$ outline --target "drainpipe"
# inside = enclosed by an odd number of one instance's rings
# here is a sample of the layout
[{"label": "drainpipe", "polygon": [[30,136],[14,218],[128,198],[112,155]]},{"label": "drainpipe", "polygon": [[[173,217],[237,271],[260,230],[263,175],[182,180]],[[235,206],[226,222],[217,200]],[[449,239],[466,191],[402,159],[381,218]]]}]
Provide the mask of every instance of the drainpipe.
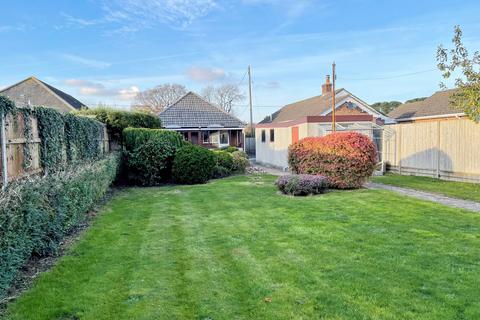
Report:
[{"label": "drainpipe", "polygon": [[3,179],[2,190],[3,190],[7,187],[8,183],[7,159],[6,146],[6,125],[5,116],[3,112],[1,112],[0,115],[1,122],[0,126],[1,142],[2,166],[2,175]]}]

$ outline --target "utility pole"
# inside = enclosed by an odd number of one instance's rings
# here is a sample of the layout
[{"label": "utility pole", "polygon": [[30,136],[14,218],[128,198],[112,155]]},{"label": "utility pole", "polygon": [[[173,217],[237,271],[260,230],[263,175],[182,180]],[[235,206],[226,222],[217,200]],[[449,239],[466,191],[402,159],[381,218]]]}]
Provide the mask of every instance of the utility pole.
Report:
[{"label": "utility pole", "polygon": [[252,134],[253,132],[253,112],[252,93],[252,87],[251,72],[251,68],[252,67],[248,66],[248,70],[249,86],[249,102],[250,120],[250,128]]},{"label": "utility pole", "polygon": [[333,62],[332,67],[332,110],[332,131],[335,132],[336,130],[336,123],[335,108],[336,102],[335,87],[336,75],[335,70],[336,66],[335,62]]}]

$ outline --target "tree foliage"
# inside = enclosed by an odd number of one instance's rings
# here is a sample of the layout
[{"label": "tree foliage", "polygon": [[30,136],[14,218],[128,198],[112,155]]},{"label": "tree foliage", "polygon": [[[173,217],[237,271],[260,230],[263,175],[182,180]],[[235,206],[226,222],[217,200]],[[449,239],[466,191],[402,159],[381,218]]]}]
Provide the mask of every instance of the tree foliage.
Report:
[{"label": "tree foliage", "polygon": [[[451,96],[451,105],[461,110],[474,121],[480,121],[480,54],[477,50],[471,58],[469,53],[462,40],[462,31],[459,25],[454,27],[454,35],[452,39],[453,48],[449,50],[440,45],[437,50],[437,63],[438,68],[442,73],[444,79],[449,79],[456,71],[460,74],[455,78],[455,84],[458,89]],[[446,85],[443,82],[439,85],[446,90]]]},{"label": "tree foliage", "polygon": [[371,105],[371,107],[372,107],[376,110],[383,113],[383,114],[387,114],[392,111],[400,105],[402,104],[401,102],[397,101],[388,101],[383,102],[378,102]]},{"label": "tree foliage", "polygon": [[419,97],[417,98],[410,99],[406,101],[404,102],[406,103],[411,103],[416,102],[423,101],[427,99],[427,97]]},{"label": "tree foliage", "polygon": [[233,113],[234,104],[242,101],[245,99],[245,95],[241,91],[238,85],[232,84],[225,84],[220,86],[209,86],[205,87],[202,91],[202,96],[208,101],[216,105],[220,108],[228,113]]},{"label": "tree foliage", "polygon": [[167,83],[138,93],[134,100],[132,107],[138,111],[146,112],[157,115],[166,108],[170,106],[180,98],[187,93],[185,86],[178,84],[173,84]]}]

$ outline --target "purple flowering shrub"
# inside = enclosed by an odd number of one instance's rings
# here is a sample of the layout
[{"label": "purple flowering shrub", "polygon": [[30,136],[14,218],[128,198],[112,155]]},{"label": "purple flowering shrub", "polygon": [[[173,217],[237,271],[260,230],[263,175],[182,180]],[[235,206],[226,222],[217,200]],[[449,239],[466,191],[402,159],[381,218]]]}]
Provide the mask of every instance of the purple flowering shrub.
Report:
[{"label": "purple flowering shrub", "polygon": [[320,194],[324,192],[328,187],[328,181],[326,177],[321,175],[286,175],[278,178],[275,184],[282,193],[297,196],[304,196],[312,194]]}]

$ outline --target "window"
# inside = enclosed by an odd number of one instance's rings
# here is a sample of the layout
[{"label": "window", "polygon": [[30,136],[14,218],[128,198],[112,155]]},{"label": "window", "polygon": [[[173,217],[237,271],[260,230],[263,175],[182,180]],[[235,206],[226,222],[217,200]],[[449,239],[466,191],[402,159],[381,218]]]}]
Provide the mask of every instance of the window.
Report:
[{"label": "window", "polygon": [[270,142],[274,142],[275,140],[274,133],[274,129],[270,129]]},{"label": "window", "polygon": [[265,142],[266,140],[266,135],[265,130],[262,130],[261,133],[261,142]]},{"label": "window", "polygon": [[229,143],[229,136],[228,131],[221,131],[220,134],[220,145],[228,145]]},{"label": "window", "polygon": [[216,145],[218,145],[219,139],[219,135],[218,131],[212,131],[214,132],[210,132],[210,143]]},{"label": "window", "polygon": [[203,131],[202,134],[202,140],[204,144],[208,144],[210,141],[210,132],[208,131]]}]

